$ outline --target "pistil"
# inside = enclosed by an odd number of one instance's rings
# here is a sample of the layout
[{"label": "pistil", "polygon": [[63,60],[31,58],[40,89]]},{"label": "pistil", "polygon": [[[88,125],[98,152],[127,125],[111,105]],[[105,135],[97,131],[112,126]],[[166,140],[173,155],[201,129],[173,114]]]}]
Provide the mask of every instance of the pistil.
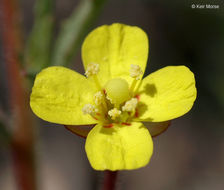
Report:
[{"label": "pistil", "polygon": [[104,124],[119,123],[124,123],[130,121],[134,116],[136,112],[138,100],[135,96],[134,98],[136,87],[138,88],[141,83],[140,77],[143,73],[141,69],[138,65],[131,65],[130,75],[134,79],[129,89],[128,84],[125,79],[119,78],[115,78],[108,81],[103,89],[101,86],[97,77],[97,73],[99,72],[99,64],[92,63],[87,66],[86,73],[87,78],[92,77],[95,83],[97,88],[99,91],[94,94],[93,98],[95,105],[87,104],[83,107],[83,114],[90,114],[94,118],[98,120]]},{"label": "pistil", "polygon": [[130,98],[128,86],[128,83],[123,79],[119,78],[115,78],[110,80],[106,83],[105,88],[107,96],[107,99],[110,100],[111,103],[119,107],[120,103],[121,104]]}]

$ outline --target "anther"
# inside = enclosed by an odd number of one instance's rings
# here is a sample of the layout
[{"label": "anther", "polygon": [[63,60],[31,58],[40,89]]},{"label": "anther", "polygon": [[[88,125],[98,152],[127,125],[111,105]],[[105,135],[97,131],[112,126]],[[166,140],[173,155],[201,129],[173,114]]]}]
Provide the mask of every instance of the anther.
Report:
[{"label": "anther", "polygon": [[100,105],[103,101],[103,95],[101,91],[98,91],[98,92],[94,94],[94,101],[96,105]]},{"label": "anther", "polygon": [[112,100],[107,94],[106,99],[110,101],[111,104],[114,104],[113,100]]},{"label": "anther", "polygon": [[94,105],[90,104],[88,104],[84,105],[84,107],[82,109],[83,113],[86,114],[91,114],[89,115],[93,116],[97,113],[95,112],[98,112],[98,110]]},{"label": "anther", "polygon": [[109,110],[108,114],[114,121],[121,113],[121,111],[116,108]]},{"label": "anther", "polygon": [[138,99],[136,98],[132,98],[131,100],[127,101],[123,107],[122,106],[122,111],[132,112],[133,111],[136,109],[138,103]]},{"label": "anther", "polygon": [[87,66],[87,68],[85,74],[88,78],[89,77],[93,75],[96,75],[99,71],[99,64],[95,63],[89,63]]},{"label": "anther", "polygon": [[139,80],[140,79],[140,75],[144,74],[143,73],[143,72],[140,67],[141,66],[131,64],[130,71],[130,75],[131,77],[137,79],[135,80]]}]

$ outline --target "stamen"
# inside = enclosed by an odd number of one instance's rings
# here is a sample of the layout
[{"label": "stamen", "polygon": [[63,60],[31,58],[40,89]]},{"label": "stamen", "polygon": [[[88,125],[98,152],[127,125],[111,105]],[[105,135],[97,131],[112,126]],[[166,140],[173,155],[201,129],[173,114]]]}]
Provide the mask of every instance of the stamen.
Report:
[{"label": "stamen", "polygon": [[144,74],[143,73],[143,72],[140,67],[141,66],[131,64],[130,73],[130,75],[131,77],[137,79],[135,80],[139,80],[140,79],[140,75]]},{"label": "stamen", "polygon": [[136,78],[135,80],[134,78],[130,87],[130,91],[132,94],[133,96],[135,85],[136,87],[137,82]]},{"label": "stamen", "polygon": [[101,86],[97,77],[97,73],[99,72],[99,64],[95,63],[89,63],[87,66],[85,74],[87,77],[93,76],[93,79],[95,83],[98,90],[101,90]]},{"label": "stamen", "polygon": [[121,113],[121,111],[116,108],[112,109],[108,112],[108,114],[114,121]]},{"label": "stamen", "polygon": [[138,102],[137,98],[132,98],[131,100],[127,101],[123,107],[122,106],[122,111],[125,111],[130,112],[135,111],[135,110],[137,106]]},{"label": "stamen", "polygon": [[99,64],[95,63],[89,63],[87,66],[87,68],[85,74],[88,78],[89,77],[95,75],[99,72]]},{"label": "stamen", "polygon": [[103,95],[101,91],[98,91],[98,92],[94,94],[94,101],[96,105],[100,105],[103,101]]},{"label": "stamen", "polygon": [[114,104],[113,100],[112,100],[107,94],[106,99],[110,101],[111,104]]},{"label": "stamen", "polygon": [[98,90],[101,90],[102,88],[99,82],[97,75],[93,75],[93,78],[96,86]]},{"label": "stamen", "polygon": [[107,104],[105,102],[105,96],[102,91],[98,91],[98,92],[94,94],[94,101],[97,106],[101,105],[102,109],[102,112],[105,113],[106,113],[107,109]]},{"label": "stamen", "polygon": [[91,114],[89,115],[93,116],[97,113],[95,112],[98,112],[98,110],[94,105],[90,104],[88,104],[84,105],[84,107],[82,109],[83,113],[86,114]]}]

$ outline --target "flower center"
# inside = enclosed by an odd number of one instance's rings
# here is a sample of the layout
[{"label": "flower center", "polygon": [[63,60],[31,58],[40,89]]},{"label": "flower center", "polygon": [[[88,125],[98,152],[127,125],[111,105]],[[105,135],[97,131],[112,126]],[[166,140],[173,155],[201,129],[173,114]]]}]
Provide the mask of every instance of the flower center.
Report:
[{"label": "flower center", "polygon": [[83,113],[91,115],[95,119],[103,123],[107,128],[112,123],[119,123],[127,125],[128,122],[131,122],[132,119],[138,115],[137,112],[138,98],[136,98],[135,89],[138,82],[141,78],[140,77],[143,73],[141,69],[138,65],[131,65],[130,72],[130,77],[134,78],[130,86],[128,84],[126,80],[119,78],[114,78],[108,81],[104,87],[104,88],[101,87],[99,81],[97,77],[97,73],[99,72],[99,65],[95,63],[90,63],[87,67],[86,73],[85,73],[88,78],[92,76],[94,80],[99,91],[95,93],[93,97],[94,105],[86,104],[83,108]]}]

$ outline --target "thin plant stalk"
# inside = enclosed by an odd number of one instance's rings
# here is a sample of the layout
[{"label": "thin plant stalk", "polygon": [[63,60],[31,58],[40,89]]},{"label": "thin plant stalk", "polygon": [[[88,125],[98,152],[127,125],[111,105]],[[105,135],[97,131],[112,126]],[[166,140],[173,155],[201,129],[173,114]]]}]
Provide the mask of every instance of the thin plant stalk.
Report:
[{"label": "thin plant stalk", "polygon": [[112,171],[106,170],[108,171],[104,171],[104,180],[102,190],[115,190],[116,183],[118,171]]},{"label": "thin plant stalk", "polygon": [[9,95],[9,102],[11,110],[11,115],[7,118],[13,122],[11,122],[12,128],[12,136],[10,144],[11,144],[13,166],[15,174],[15,178],[17,183],[17,189],[22,190],[36,190],[35,175],[33,153],[33,138],[32,123],[30,115],[29,104],[29,100],[27,92],[25,86],[25,79],[23,78],[20,59],[19,58],[19,53],[22,52],[22,41],[19,24],[20,22],[20,18],[18,6],[16,0],[1,0],[1,30],[3,46],[5,67],[8,85]]}]

